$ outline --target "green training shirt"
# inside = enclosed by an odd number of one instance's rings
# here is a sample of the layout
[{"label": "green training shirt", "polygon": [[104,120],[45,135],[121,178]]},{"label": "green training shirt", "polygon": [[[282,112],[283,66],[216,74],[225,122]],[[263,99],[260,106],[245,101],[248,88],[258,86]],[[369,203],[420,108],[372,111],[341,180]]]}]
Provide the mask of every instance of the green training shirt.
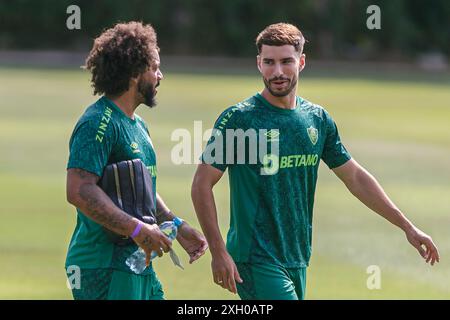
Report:
[{"label": "green training shirt", "polygon": [[[150,138],[148,129],[144,121],[136,113],[134,120],[130,118],[116,105],[106,97],[102,97],[92,105],[88,107],[75,126],[69,144],[70,153],[67,168],[77,168],[85,170],[101,177],[106,166],[112,163],[134,159],[141,159],[148,169],[152,178],[155,204],[156,202],[156,155]],[[99,268],[112,268],[132,273],[124,261],[139,247],[134,243],[127,246],[117,246],[110,242],[102,226],[92,220],[77,208],[77,223],[69,245],[66,261],[66,267],[73,265],[88,269]],[[151,273],[151,268],[147,268],[144,274]]]},{"label": "green training shirt", "polygon": [[[230,192],[230,226],[227,236],[227,250],[236,262],[263,263],[274,263],[289,268],[307,267],[311,255],[313,204],[320,158],[332,169],[345,163],[351,158],[340,139],[336,125],[325,109],[302,98],[297,96],[296,108],[291,110],[280,108],[272,105],[258,93],[254,96],[227,109],[220,115],[214,126],[214,131],[202,155],[202,162],[207,163],[222,171],[228,168]],[[238,129],[247,132],[256,132],[256,157],[250,148],[251,134],[242,140],[226,133]],[[272,145],[278,143],[278,153]],[[261,148],[262,144],[267,146],[267,151]],[[227,154],[227,148],[232,152]]]}]

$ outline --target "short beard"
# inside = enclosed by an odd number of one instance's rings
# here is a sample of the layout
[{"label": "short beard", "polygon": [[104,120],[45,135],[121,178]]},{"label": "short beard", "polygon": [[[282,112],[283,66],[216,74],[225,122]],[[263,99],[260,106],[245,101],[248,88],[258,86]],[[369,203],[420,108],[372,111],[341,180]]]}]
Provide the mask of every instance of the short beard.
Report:
[{"label": "short beard", "polygon": [[144,99],[143,103],[150,108],[151,108],[155,107],[157,103],[155,97],[156,94],[155,90],[158,85],[159,87],[159,81],[154,87],[151,83],[145,82],[142,78],[138,81],[138,85],[137,89]]},{"label": "short beard", "polygon": [[296,87],[297,83],[297,78],[295,78],[292,80],[289,79],[290,83],[290,85],[285,91],[279,92],[274,92],[270,87],[270,83],[271,81],[284,80],[288,80],[285,78],[280,77],[276,78],[272,78],[271,80],[267,80],[267,79],[263,77],[263,81],[267,89],[273,96],[278,97],[282,97],[286,96],[291,93],[294,88]]}]

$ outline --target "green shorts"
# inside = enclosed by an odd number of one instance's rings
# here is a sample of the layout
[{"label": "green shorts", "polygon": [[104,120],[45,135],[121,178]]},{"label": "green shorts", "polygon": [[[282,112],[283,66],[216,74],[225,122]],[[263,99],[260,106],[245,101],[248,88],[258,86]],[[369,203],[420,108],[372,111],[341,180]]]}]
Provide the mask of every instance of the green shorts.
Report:
[{"label": "green shorts", "polygon": [[112,269],[80,269],[80,280],[79,287],[72,288],[72,294],[75,300],[164,300],[164,295],[161,284],[154,272],[147,275],[139,275],[118,270]]},{"label": "green shorts", "polygon": [[303,300],[305,296],[306,282],[306,268],[285,268],[281,266],[269,264],[236,263],[239,273],[243,281],[241,284],[237,283],[237,290],[241,299],[246,300]]}]

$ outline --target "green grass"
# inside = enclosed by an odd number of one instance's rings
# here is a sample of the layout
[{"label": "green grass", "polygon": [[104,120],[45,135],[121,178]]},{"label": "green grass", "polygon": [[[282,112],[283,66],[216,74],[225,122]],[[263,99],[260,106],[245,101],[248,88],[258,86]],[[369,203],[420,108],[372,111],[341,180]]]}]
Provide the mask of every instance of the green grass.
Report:
[{"label": "green grass", "polygon": [[[321,167],[315,205],[313,255],[308,273],[307,299],[446,299],[450,298],[450,235],[448,231],[450,202],[450,93],[447,80],[442,83],[415,78],[395,81],[372,80],[368,77],[316,77],[300,79],[299,94],[310,100],[326,107],[338,124],[342,138],[352,155],[375,175],[395,202],[421,228],[432,235],[441,252],[441,263],[433,267],[426,265],[406,240],[403,234],[358,202],[326,167]],[[0,70],[0,192],[0,299],[70,299],[71,295],[65,284],[64,257],[76,219],[75,210],[65,201],[65,168],[68,152],[68,141],[74,124],[86,106],[93,102],[87,74],[77,70],[41,70],[5,68]],[[195,75],[170,73],[165,75],[158,96],[159,106],[152,110],[142,107],[137,111],[149,124],[158,156],[158,190],[174,211],[198,226],[190,199],[190,187],[195,165],[174,166],[170,161],[171,148],[177,143],[170,140],[170,133],[177,128],[193,129],[193,120],[203,120],[203,130],[210,128],[221,110],[261,90],[261,80],[255,75]],[[186,267],[184,271],[174,268],[167,257],[157,260],[154,265],[163,284],[168,299],[233,299],[237,298],[212,283],[209,253],[194,265],[186,265],[187,257],[176,243],[176,248]],[[228,222],[228,186],[225,177],[215,189],[222,235],[226,233]],[[381,290],[367,290],[368,265],[378,265],[383,273]]]}]

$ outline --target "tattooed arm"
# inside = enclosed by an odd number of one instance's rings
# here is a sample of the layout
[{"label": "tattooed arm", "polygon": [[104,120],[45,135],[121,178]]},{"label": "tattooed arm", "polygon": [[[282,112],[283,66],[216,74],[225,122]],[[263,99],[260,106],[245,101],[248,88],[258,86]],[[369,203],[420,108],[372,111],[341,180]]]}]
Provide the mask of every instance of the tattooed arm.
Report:
[{"label": "tattooed arm", "polygon": [[114,204],[111,200],[97,184],[99,177],[82,169],[69,169],[67,173],[67,200],[96,222],[117,233],[123,235],[130,235],[133,231],[139,221],[124,212]]},{"label": "tattooed arm", "polygon": [[[97,184],[100,178],[96,175],[81,169],[72,168],[67,170],[67,187],[66,189],[68,202],[80,209],[83,213],[96,222],[113,231],[119,234],[128,236],[132,234],[140,220],[132,217],[115,205],[112,201]],[[170,250],[171,242],[159,229],[156,225],[144,224],[138,235],[134,240],[147,254],[148,265],[151,251],[155,250],[161,257],[162,251],[167,252]]]}]

